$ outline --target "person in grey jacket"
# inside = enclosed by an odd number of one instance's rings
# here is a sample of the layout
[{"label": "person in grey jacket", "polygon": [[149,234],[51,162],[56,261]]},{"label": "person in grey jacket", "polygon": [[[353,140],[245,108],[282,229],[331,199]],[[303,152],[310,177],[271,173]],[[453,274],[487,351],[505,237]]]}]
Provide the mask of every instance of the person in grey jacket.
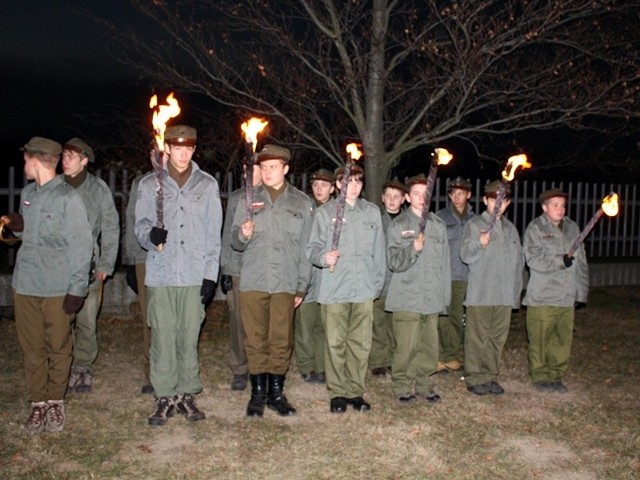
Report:
[{"label": "person in grey jacket", "polygon": [[464,318],[464,302],[466,294],[469,268],[460,258],[460,252],[464,228],[469,220],[475,216],[469,201],[471,197],[471,182],[461,177],[457,177],[449,182],[447,187],[450,204],[445,208],[435,213],[446,223],[449,246],[452,284],[451,282],[451,300],[446,314],[439,317],[438,328],[440,345],[437,371],[457,371],[463,369],[459,353],[463,346],[464,330],[463,322]]},{"label": "person in grey jacket", "polygon": [[76,392],[89,392],[92,388],[93,364],[98,354],[97,327],[97,318],[101,306],[103,285],[109,276],[113,274],[118,253],[120,237],[120,224],[112,193],[105,182],[87,171],[88,164],[95,162],[94,150],[80,138],[72,138],[63,146],[62,163],[64,181],[75,189],[80,195],[86,208],[94,243],[94,251],[89,279],[88,294],[81,309],[76,315],[73,327],[74,346],[72,366],[67,387],[67,393]]},{"label": "person in grey jacket", "polygon": [[307,256],[314,265],[322,269],[317,297],[320,304],[326,340],[325,356],[326,382],[330,398],[330,412],[343,414],[349,404],[357,411],[370,411],[372,406],[363,398],[372,336],[373,301],[381,295],[387,269],[384,234],[379,207],[359,197],[363,187],[364,172],[359,165],[352,165],[348,185],[343,185],[344,166],[337,171],[337,188],[347,188],[342,229],[338,249],[334,251],[332,243],[338,199],[332,200],[318,209],[314,217],[310,240],[306,250]]},{"label": "person in grey jacket", "polygon": [[588,267],[583,244],[571,258],[567,254],[573,242],[580,233],[578,225],[566,216],[567,194],[557,188],[541,192],[539,199],[544,212],[528,225],[524,238],[524,252],[530,275],[523,303],[527,306],[528,361],[531,380],[539,391],[566,393],[568,388],[561,381],[568,368],[571,349],[576,304],[586,304],[588,295]]},{"label": "person in grey jacket", "polygon": [[523,282],[524,257],[519,235],[513,223],[503,216],[510,203],[509,190],[507,191],[492,231],[487,231],[491,214],[494,210],[497,195],[501,181],[495,181],[486,185],[483,201],[487,208],[482,214],[475,217],[468,222],[464,230],[460,257],[470,268],[465,304],[467,311],[467,322],[464,341],[465,356],[464,367],[464,375],[468,391],[478,395],[494,394],[498,395],[504,393],[504,388],[497,382],[502,351],[508,337],[512,309],[519,309]]},{"label": "person in grey jacket", "polygon": [[434,390],[431,374],[435,373],[438,359],[438,337],[437,330],[439,313],[445,311],[451,297],[451,275],[446,228],[443,221],[433,213],[428,213],[424,232],[420,232],[419,227],[423,210],[430,207],[425,204],[428,179],[422,174],[407,180],[407,197],[410,207],[392,222],[388,235],[387,257],[389,267],[392,272],[385,308],[393,313],[393,328],[396,345],[393,356],[392,373],[392,387],[394,395],[402,403],[414,403],[419,396],[430,403],[438,403],[441,398]]},{"label": "person in grey jacket", "polygon": [[25,179],[36,180],[24,187],[21,193],[20,211],[3,216],[1,222],[22,238],[12,278],[17,335],[23,354],[27,385],[31,403],[31,411],[25,427],[31,436],[44,432],[58,432],[64,429],[66,420],[64,397],[72,359],[71,320],[82,305],[86,294],[91,260],[94,245],[85,207],[78,193],[55,173],[62,149],[59,143],[43,137],[34,137],[23,147]]},{"label": "person in grey jacket", "polygon": [[196,147],[197,133],[194,128],[184,125],[174,125],[166,129],[164,146],[169,159],[163,172],[163,193],[164,225],[157,226],[156,181],[155,175],[146,176],[140,181],[136,207],[135,233],[140,245],[148,251],[146,263],[147,317],[151,328],[150,379],[157,397],[156,411],[147,419],[150,425],[164,425],[175,409],[191,421],[203,420],[206,416],[197,406],[194,395],[203,390],[199,375],[198,338],[205,311],[205,306],[213,297],[219,272],[220,236],[222,221],[222,211],[217,182],[212,176],[201,170],[192,159]]},{"label": "person in grey jacket", "polygon": [[289,169],[290,151],[284,147],[268,144],[257,155],[263,184],[255,189],[253,201],[253,219],[246,219],[246,199],[240,198],[234,217],[232,235],[232,248],[242,252],[242,265],[240,279],[240,310],[246,336],[245,342],[251,385],[251,395],[245,414],[251,417],[263,417],[265,404],[282,416],[294,415],[296,411],[284,394],[284,384],[289,367],[293,344],[293,325],[294,311],[302,302],[308,288],[311,267],[304,254],[311,222],[311,201],[308,196],[288,183],[285,177]]}]

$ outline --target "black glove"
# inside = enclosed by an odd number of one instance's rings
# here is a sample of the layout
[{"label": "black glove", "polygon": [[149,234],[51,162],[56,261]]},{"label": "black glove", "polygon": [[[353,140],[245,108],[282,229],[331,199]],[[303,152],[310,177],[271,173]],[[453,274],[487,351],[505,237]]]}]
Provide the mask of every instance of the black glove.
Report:
[{"label": "black glove", "polygon": [[585,308],[586,308],[587,304],[584,302],[580,302],[576,301],[574,304],[574,306],[575,310],[579,310]]},{"label": "black glove", "polygon": [[229,291],[232,291],[233,285],[232,281],[232,277],[229,275],[222,275],[221,278],[221,288],[222,292],[226,295]]},{"label": "black glove", "polygon": [[571,257],[566,254],[563,256],[563,260],[565,267],[566,268],[567,268],[571,267],[574,259],[575,258],[571,256]]},{"label": "black glove", "polygon": [[201,295],[202,304],[205,305],[209,304],[213,298],[216,286],[216,284],[213,280],[204,279],[202,284],[200,293]]},{"label": "black glove", "polygon": [[152,227],[150,234],[150,242],[156,246],[166,243],[167,234],[168,234],[167,230],[156,227]]},{"label": "black glove", "polygon": [[66,314],[70,315],[75,314],[80,310],[82,306],[84,301],[84,297],[81,297],[69,294],[66,294],[63,301],[63,309]]},{"label": "black glove", "polygon": [[138,294],[137,278],[136,273],[135,265],[128,265],[126,268],[126,281],[127,285],[131,288],[134,293]]},{"label": "black glove", "polygon": [[16,232],[22,232],[24,228],[24,220],[22,216],[19,212],[11,212],[5,215],[9,221],[6,225],[11,231]]}]

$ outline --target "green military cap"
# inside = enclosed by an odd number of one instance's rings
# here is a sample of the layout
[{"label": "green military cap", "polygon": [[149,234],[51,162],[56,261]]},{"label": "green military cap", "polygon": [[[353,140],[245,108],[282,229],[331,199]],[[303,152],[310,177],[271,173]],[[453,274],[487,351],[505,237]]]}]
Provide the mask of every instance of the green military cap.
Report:
[{"label": "green military cap", "polygon": [[406,191],[410,191],[411,187],[418,184],[422,184],[426,185],[427,183],[427,178],[422,172],[421,174],[410,177],[406,182]]},{"label": "green military cap", "polygon": [[[504,181],[496,180],[488,183],[484,187],[484,196],[491,198],[496,198],[499,190]],[[504,182],[506,186],[505,189],[505,198],[510,197],[511,189],[510,191],[510,186],[508,183]]]},{"label": "green military cap", "polygon": [[560,197],[567,198],[568,194],[557,188],[552,188],[554,189],[550,189],[543,192],[539,195],[539,201],[541,204],[553,197]]},{"label": "green military cap", "polygon": [[42,137],[36,136],[31,138],[27,144],[20,148],[21,151],[26,151],[30,153],[42,153],[52,155],[60,155],[62,151],[61,145],[53,140]]},{"label": "green military cap", "polygon": [[319,180],[328,182],[333,184],[336,179],[334,173],[327,169],[321,168],[312,174],[310,181],[311,183],[315,180]]},{"label": "green military cap", "polygon": [[465,190],[470,191],[472,187],[470,181],[460,176],[457,177],[449,181],[448,188],[449,192],[454,189],[461,189]]},{"label": "green military cap", "polygon": [[[352,162],[350,169],[350,176],[352,176],[358,174],[364,175],[364,170],[359,164],[353,163]],[[345,172],[346,166],[342,166],[337,168],[334,172],[337,180],[341,180],[343,177]]]},{"label": "green military cap", "polygon": [[257,164],[263,161],[270,160],[279,159],[288,164],[291,159],[291,154],[290,150],[284,147],[279,146],[271,144],[266,144],[263,148],[257,155]]},{"label": "green military cap", "polygon": [[164,136],[165,143],[172,145],[176,145],[195,146],[197,142],[197,132],[195,128],[185,125],[172,125],[166,129]]},{"label": "green military cap", "polygon": [[90,146],[80,139],[76,137],[71,139],[64,144],[63,150],[69,150],[74,151],[82,155],[86,156],[91,163],[95,162],[95,158],[93,150]]},{"label": "green military cap", "polygon": [[404,184],[402,184],[399,180],[395,179],[393,179],[388,181],[384,184],[382,188],[382,192],[385,192],[387,188],[390,188],[399,190],[403,193],[406,193],[407,190]]}]

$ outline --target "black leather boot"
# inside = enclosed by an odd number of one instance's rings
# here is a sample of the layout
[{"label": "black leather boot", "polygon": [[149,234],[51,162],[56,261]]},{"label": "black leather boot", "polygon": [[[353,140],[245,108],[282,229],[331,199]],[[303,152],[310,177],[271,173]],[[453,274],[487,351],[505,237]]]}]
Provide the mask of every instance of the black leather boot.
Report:
[{"label": "black leather boot", "polygon": [[263,415],[266,401],[267,387],[267,382],[268,374],[263,373],[256,375],[250,375],[251,389],[251,396],[246,411],[246,415],[250,417],[262,417]]},{"label": "black leather boot", "polygon": [[287,416],[294,415],[296,412],[295,408],[289,404],[283,392],[283,388],[285,379],[285,375],[269,374],[269,387],[267,399],[267,406],[275,411],[282,416]]}]

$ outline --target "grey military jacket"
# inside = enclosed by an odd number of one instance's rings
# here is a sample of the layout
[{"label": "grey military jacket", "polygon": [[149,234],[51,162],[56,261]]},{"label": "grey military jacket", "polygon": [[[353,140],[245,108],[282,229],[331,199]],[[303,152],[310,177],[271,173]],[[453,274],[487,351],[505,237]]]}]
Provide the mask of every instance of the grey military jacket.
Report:
[{"label": "grey military jacket", "polygon": [[523,284],[524,262],[524,257],[519,235],[513,223],[503,217],[496,222],[492,231],[489,244],[484,248],[480,242],[480,232],[487,230],[490,217],[486,210],[480,215],[476,216],[467,223],[464,230],[461,251],[461,259],[470,267],[465,305],[470,306],[508,306],[519,309]]},{"label": "grey military jacket", "polygon": [[322,268],[318,292],[318,303],[325,304],[350,303],[358,303],[379,298],[383,288],[387,268],[384,233],[379,207],[361,198],[356,201],[355,206],[345,205],[344,217],[338,249],[340,257],[332,273],[325,262],[325,254],[332,249],[332,244],[337,203],[337,199],[331,200],[317,210],[314,217],[309,243],[306,249],[307,258],[316,266]]},{"label": "grey military jacket", "polygon": [[463,219],[458,216],[454,210],[453,204],[449,204],[449,206],[436,212],[436,215],[443,220],[446,226],[450,253],[451,273],[451,277],[453,281],[467,281],[469,272],[468,266],[460,259],[460,252],[462,244],[463,234],[464,228],[468,221],[475,216],[471,206],[467,203],[467,211]]},{"label": "grey military jacket", "polygon": [[156,224],[156,182],[155,175],[145,176],[140,182],[137,197],[135,231],[139,244],[147,250],[145,285],[149,287],[200,286],[204,279],[218,281],[222,218],[222,211],[217,181],[209,174],[203,171],[192,161],[192,173],[182,188],[169,176],[166,167],[163,172],[164,212],[164,227],[168,233],[164,250],[160,253],[150,241],[150,231]]},{"label": "grey military jacket", "polygon": [[235,212],[240,199],[245,195],[245,188],[240,188],[233,191],[229,196],[226,209],[223,229],[222,234],[221,257],[220,261],[221,271],[222,275],[227,275],[239,277],[241,272],[242,260],[242,252],[233,249],[231,245],[231,241],[233,226],[233,221]]},{"label": "grey military jacket", "polygon": [[574,256],[574,262],[568,269],[564,266],[563,258],[580,232],[578,225],[566,216],[563,220],[561,229],[554,225],[544,213],[531,222],[526,229],[524,239],[524,251],[527,264],[530,270],[530,275],[523,304],[534,306],[555,306],[568,307],[573,306],[575,302],[587,302],[589,284],[588,269],[584,248],[581,244]]},{"label": "grey military jacket", "polygon": [[308,291],[311,265],[303,253],[308,240],[311,223],[311,199],[301,191],[287,183],[283,191],[274,203],[263,184],[254,189],[254,233],[252,238],[248,240],[241,235],[240,228],[245,221],[245,198],[240,198],[234,215],[232,235],[232,247],[242,253],[242,265],[240,277],[240,291],[258,291],[272,293],[288,293],[304,295]]},{"label": "grey military jacket", "polygon": [[390,282],[385,309],[394,312],[400,311],[427,314],[446,312],[451,296],[451,275],[446,228],[443,221],[433,213],[428,214],[426,223],[424,248],[419,253],[414,249],[413,242],[418,237],[420,218],[409,208],[392,221],[388,234],[387,260],[389,268],[393,272]]},{"label": "grey military jacket", "polygon": [[86,210],[81,198],[74,188],[64,182],[60,176],[55,176],[52,180],[41,186],[31,183],[22,189],[20,211],[24,220],[24,229],[21,235],[22,243],[18,253],[12,280],[12,285],[17,294],[41,297],[54,297],[68,294],[83,297],[87,294],[89,272],[93,249],[93,240]]},{"label": "grey military jacket", "polygon": [[94,241],[94,252],[92,261],[96,272],[104,272],[111,275],[114,270],[118,254],[120,239],[120,222],[111,191],[104,181],[87,172],[86,180],[75,189],[84,202]]},{"label": "grey military jacket", "polygon": [[136,238],[134,229],[135,223],[135,214],[136,204],[140,180],[145,176],[151,173],[147,173],[136,177],[133,181],[130,190],[126,209],[125,220],[124,250],[123,261],[124,265],[132,265],[145,263],[147,252],[140,244]]}]

